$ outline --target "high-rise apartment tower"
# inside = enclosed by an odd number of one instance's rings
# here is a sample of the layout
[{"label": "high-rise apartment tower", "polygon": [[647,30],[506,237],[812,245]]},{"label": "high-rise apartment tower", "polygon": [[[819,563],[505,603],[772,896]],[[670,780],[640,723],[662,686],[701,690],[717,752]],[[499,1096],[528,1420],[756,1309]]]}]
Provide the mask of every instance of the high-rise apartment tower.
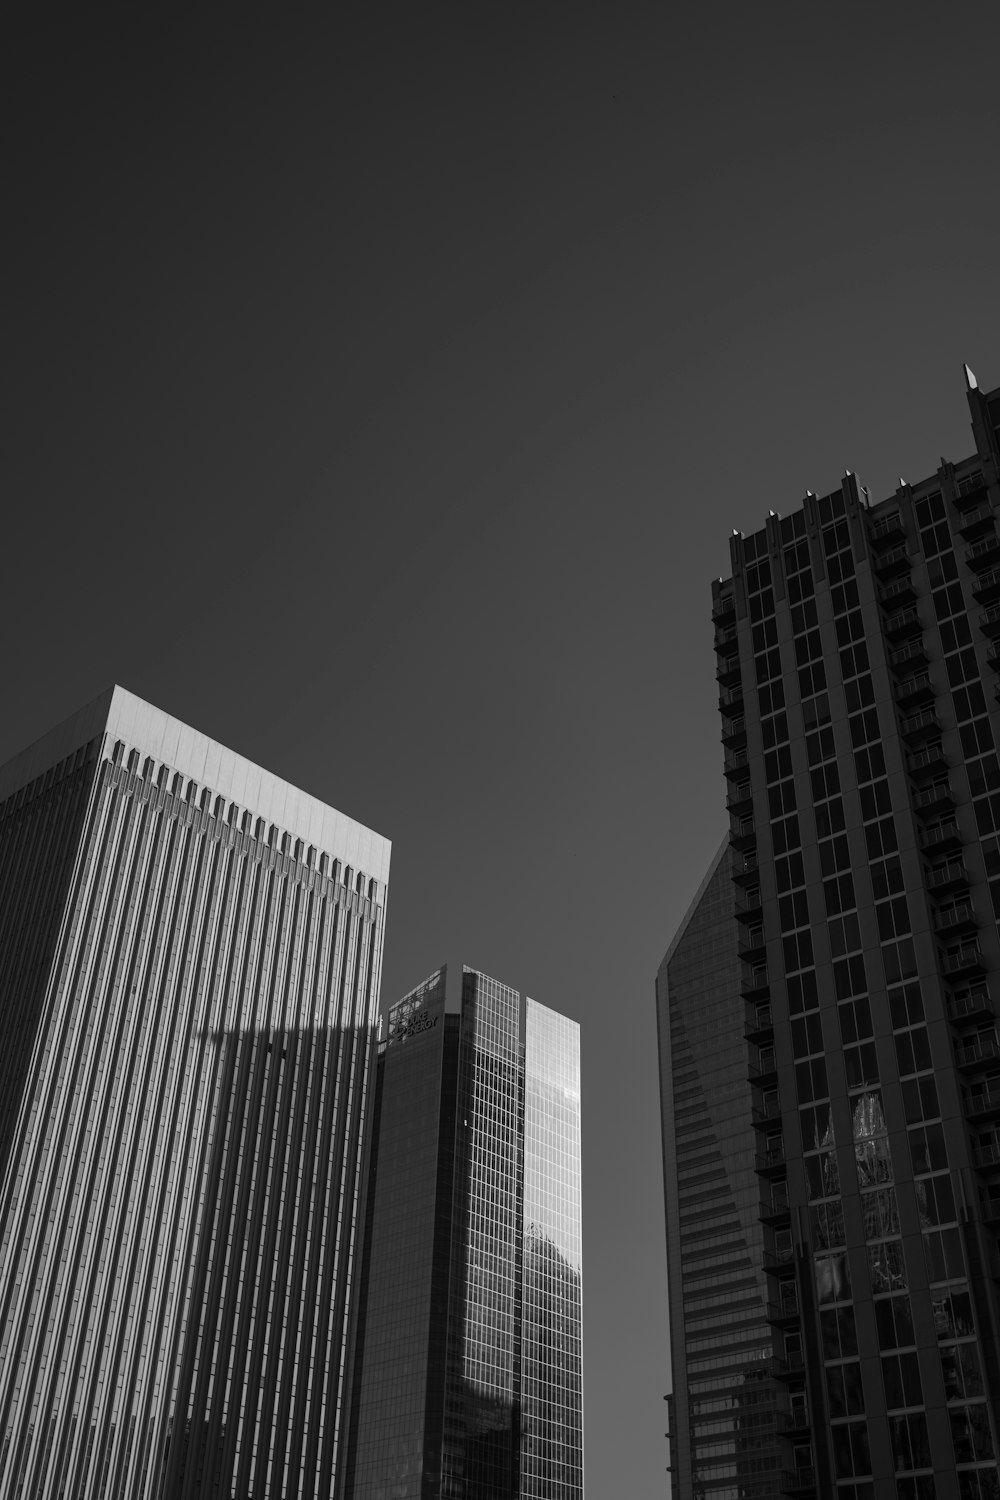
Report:
[{"label": "high-rise apartment tower", "polygon": [[[1000,1051],[996,1027],[1000,988],[1000,703],[999,390],[984,394],[966,372],[976,453],[873,505],[849,472],[838,489],[732,542],[732,577],[712,586],[741,991],[771,1347],[757,1374],[773,1390],[775,1435],[785,1451],[778,1478],[739,1476],[738,1388],[718,1405],[720,1451],[733,1455],[732,1471],[691,1491],[708,1496],[780,1493],[839,1500],[996,1500],[1000,1382]],[[675,1414],[678,1432],[709,1417],[689,1399]],[[718,1226],[720,1247],[746,1236],[731,1214]],[[729,1149],[726,1170],[737,1171],[741,1153]],[[666,1057],[676,1091],[678,1056]],[[727,1036],[739,1025],[735,999]]]},{"label": "high-rise apartment tower", "polygon": [[377,1007],[389,849],[387,841],[117,687],[0,769],[0,1167],[0,1493],[71,1500],[206,1496],[330,1496],[338,1492],[355,1292],[364,1132],[377,1044]]},{"label": "high-rise apartment tower", "polygon": [[579,1029],[577,1024],[481,973],[453,966],[436,972],[392,1008],[379,1067],[378,1125],[372,1165],[374,1196],[366,1234],[363,1337],[352,1417],[348,1493],[352,1500],[427,1500],[582,1500],[581,1266]]}]

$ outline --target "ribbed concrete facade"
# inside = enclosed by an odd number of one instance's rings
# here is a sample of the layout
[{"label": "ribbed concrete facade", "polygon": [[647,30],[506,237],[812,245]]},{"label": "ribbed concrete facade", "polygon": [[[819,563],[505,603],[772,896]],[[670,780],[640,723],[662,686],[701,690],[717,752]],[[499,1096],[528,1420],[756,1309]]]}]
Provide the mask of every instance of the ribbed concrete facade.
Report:
[{"label": "ribbed concrete facade", "polygon": [[2,1033],[0,1124],[0,1494],[30,1497],[330,1496],[336,1492],[368,1089],[373,1060],[389,844],[373,834],[117,688],[0,772],[0,990]]}]

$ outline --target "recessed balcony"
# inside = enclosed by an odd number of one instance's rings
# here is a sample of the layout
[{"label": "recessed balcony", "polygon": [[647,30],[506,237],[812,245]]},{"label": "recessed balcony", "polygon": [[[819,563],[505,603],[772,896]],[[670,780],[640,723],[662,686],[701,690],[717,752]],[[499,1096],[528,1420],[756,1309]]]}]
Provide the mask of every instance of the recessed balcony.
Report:
[{"label": "recessed balcony", "polygon": [[816,1491],[816,1469],[810,1465],[804,1465],[784,1473],[781,1480],[780,1493],[788,1496],[803,1497]]},{"label": "recessed balcony", "polygon": [[956,822],[949,819],[931,827],[918,830],[922,849],[929,853],[943,853],[961,848],[963,841],[961,832]]},{"label": "recessed balcony", "polygon": [[718,623],[731,617],[735,620],[735,599],[733,593],[728,593],[719,596],[713,603],[712,610],[712,620]]},{"label": "recessed balcony", "polygon": [[917,597],[917,592],[912,579],[909,575],[902,575],[888,583],[879,590],[879,601],[885,609],[891,613]]},{"label": "recessed balcony", "polygon": [[896,512],[881,516],[872,523],[869,530],[869,537],[874,546],[881,547],[894,540],[905,538],[905,530],[900,513]]},{"label": "recessed balcony", "polygon": [[965,538],[970,539],[994,527],[995,523],[995,512],[989,503],[980,503],[963,512],[957,528]]},{"label": "recessed balcony", "polygon": [[901,708],[912,710],[919,705],[933,702],[936,692],[928,673],[925,671],[916,673],[896,683],[894,687],[894,697]]},{"label": "recessed balcony", "polygon": [[[770,1195],[762,1200],[759,1212],[759,1220],[770,1227],[784,1225],[790,1220],[790,1208],[786,1183],[776,1183],[772,1188]],[[797,1316],[798,1309],[796,1301],[795,1312]]]},{"label": "recessed balcony", "polygon": [[734,752],[726,758],[724,766],[724,775],[729,779],[746,780],[749,773],[749,755],[747,750],[743,748]]},{"label": "recessed balcony", "polygon": [[973,584],[972,589],[973,595],[981,602],[996,600],[1000,593],[1000,570],[992,567],[980,574]]},{"label": "recessed balcony", "polygon": [[746,745],[746,725],[745,716],[741,713],[731,717],[723,717],[721,740],[725,746],[734,748]]},{"label": "recessed balcony", "polygon": [[957,1065],[965,1071],[974,1071],[990,1065],[1000,1060],[1000,1046],[995,1035],[988,1034],[956,1043],[955,1052]]},{"label": "recessed balcony", "polygon": [[718,682],[725,686],[734,686],[740,683],[741,677],[741,667],[739,655],[722,658],[717,669],[716,674]]},{"label": "recessed balcony", "polygon": [[737,825],[731,827],[730,834],[730,845],[739,851],[744,852],[754,847],[756,840],[756,829],[753,817],[743,817]]},{"label": "recessed balcony", "polygon": [[929,870],[926,877],[927,889],[938,893],[962,887],[968,888],[971,883],[969,871],[962,860],[953,860]]},{"label": "recessed balcony", "polygon": [[947,978],[985,970],[986,966],[982,952],[977,944],[971,943],[941,955],[941,971]]},{"label": "recessed balcony", "polygon": [[777,1084],[777,1072],[773,1051],[762,1051],[757,1058],[748,1062],[747,1073],[748,1081],[752,1086],[760,1088],[775,1088]]},{"label": "recessed balcony", "polygon": [[994,1007],[988,987],[984,984],[976,984],[947,996],[947,1009],[950,1020],[957,1025],[976,1020],[994,1016]]},{"label": "recessed balcony", "polygon": [[907,755],[906,764],[907,771],[916,778],[923,778],[948,766],[948,762],[940,742],[932,745],[928,745],[918,751],[912,752]]},{"label": "recessed balcony", "polygon": [[933,709],[922,709],[919,713],[902,717],[899,724],[900,733],[908,742],[913,743],[940,735],[942,731],[942,726]]},{"label": "recessed balcony", "polygon": [[758,1175],[770,1178],[774,1178],[784,1174],[787,1167],[787,1162],[782,1142],[768,1144],[765,1149],[756,1153],[755,1158],[755,1170]]},{"label": "recessed balcony", "polygon": [[[801,1318],[801,1312],[795,1282],[778,1283],[775,1295],[770,1298],[766,1307],[767,1321],[774,1325],[787,1327],[797,1325]],[[787,1418],[788,1414],[782,1414]]]},{"label": "recessed balcony", "polygon": [[764,935],[763,928],[751,928],[741,937],[738,943],[738,955],[743,962],[750,964],[761,962],[766,958],[766,941]]},{"label": "recessed balcony", "polygon": [[978,570],[982,568],[991,567],[1000,556],[1000,537],[994,529],[987,532],[965,550],[965,561],[967,565]]},{"label": "recessed balcony", "polygon": [[964,1095],[965,1112],[967,1116],[976,1119],[993,1118],[1000,1116],[1000,1086],[993,1088],[985,1088],[977,1091],[967,1090]]},{"label": "recessed balcony", "polygon": [[889,615],[885,621],[884,630],[887,637],[893,639],[909,634],[918,633],[922,628],[920,618],[916,607],[910,606]]},{"label": "recessed balcony", "polygon": [[898,545],[872,557],[871,564],[873,570],[879,578],[888,578],[910,569],[910,558],[905,545]]},{"label": "recessed balcony", "polygon": [[968,901],[937,909],[934,915],[934,931],[943,936],[954,936],[963,931],[974,930],[978,925],[978,917],[975,909]]},{"label": "recessed balcony", "polygon": [[731,716],[744,709],[744,698],[741,684],[728,688],[723,688],[719,695],[719,706],[722,713]]},{"label": "recessed balcony", "polygon": [[927,786],[912,792],[911,799],[914,810],[924,818],[940,812],[953,809],[955,805],[955,799],[950,783],[944,781]]},{"label": "recessed balcony", "polygon": [[759,879],[759,861],[755,851],[749,851],[741,855],[737,853],[733,860],[731,877],[734,883],[744,887],[751,884],[756,884]]},{"label": "recessed balcony", "polygon": [[927,654],[922,638],[907,643],[903,646],[891,652],[888,657],[889,665],[895,670],[904,670],[909,666],[927,662]]},{"label": "recessed balcony", "polygon": [[740,817],[752,811],[753,803],[751,786],[749,782],[743,782],[727,793],[726,806],[730,814]]},{"label": "recessed balcony", "polygon": [[745,1016],[744,1035],[748,1042],[759,1044],[773,1038],[773,1017],[771,1008],[768,1004],[754,1007],[747,1007]]},{"label": "recessed balcony", "polygon": [[753,973],[744,977],[741,983],[741,994],[746,1001],[752,1004],[769,997],[769,981],[766,967],[762,967]]},{"label": "recessed balcony", "polygon": [[731,654],[733,648],[738,642],[738,629],[735,625],[715,630],[714,647],[717,652],[725,652],[727,656]]},{"label": "recessed balcony", "polygon": [[979,613],[979,627],[986,636],[994,640],[1000,637],[1000,604],[994,604]]},{"label": "recessed balcony", "polygon": [[985,477],[982,471],[975,470],[957,480],[954,500],[955,506],[963,510],[968,507],[980,504],[987,494]]},{"label": "recessed balcony", "polygon": [[1000,1139],[995,1134],[992,1141],[979,1143],[973,1147],[972,1154],[973,1163],[977,1169],[986,1172],[991,1172],[1000,1167]]},{"label": "recessed balcony", "polygon": [[767,1096],[761,1101],[753,1105],[751,1109],[751,1119],[754,1126],[759,1129],[770,1129],[781,1122],[781,1112],[780,1103],[777,1097]]}]

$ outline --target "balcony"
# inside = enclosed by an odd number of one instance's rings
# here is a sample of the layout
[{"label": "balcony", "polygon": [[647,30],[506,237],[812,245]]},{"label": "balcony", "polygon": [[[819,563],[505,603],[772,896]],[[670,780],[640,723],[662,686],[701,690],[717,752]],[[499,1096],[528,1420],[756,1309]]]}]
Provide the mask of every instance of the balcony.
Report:
[{"label": "balcony", "polygon": [[763,1088],[773,1088],[777,1086],[777,1071],[773,1052],[768,1049],[760,1053],[756,1060],[748,1062],[747,1073],[748,1082],[754,1087]]},{"label": "balcony", "polygon": [[764,1250],[762,1260],[763,1269],[769,1274],[787,1273],[793,1264],[794,1251],[791,1243],[774,1248]]},{"label": "balcony", "polygon": [[989,1065],[1000,1060],[1000,1046],[995,1035],[988,1034],[967,1041],[956,1043],[955,1052],[958,1066],[964,1070],[975,1070]]},{"label": "balcony", "polygon": [[972,587],[973,595],[981,602],[996,600],[1000,592],[1000,570],[991,568],[979,575]]},{"label": "balcony", "polygon": [[896,512],[879,517],[871,526],[869,532],[869,538],[874,545],[879,546],[895,538],[901,539],[905,537],[905,530],[900,513]]},{"label": "balcony", "polygon": [[976,470],[964,476],[957,481],[954,502],[958,508],[963,509],[974,504],[978,504],[985,497],[986,487],[986,482],[982,471]]},{"label": "balcony", "polygon": [[803,1465],[782,1474],[780,1493],[791,1496],[803,1496],[816,1491],[816,1469],[810,1465]]},{"label": "balcony", "polygon": [[902,576],[889,583],[879,590],[879,602],[889,611],[897,609],[902,605],[915,599],[917,595],[912,580],[909,576]]},{"label": "balcony", "polygon": [[717,652],[725,651],[729,654],[731,649],[738,641],[738,629],[735,625],[715,630],[714,647]]},{"label": "balcony", "polygon": [[888,657],[889,665],[897,670],[911,664],[923,663],[927,661],[927,655],[922,639],[910,642],[890,653]]},{"label": "balcony", "polygon": [[954,936],[963,931],[974,930],[978,925],[978,917],[975,909],[970,903],[964,902],[936,910],[934,917],[934,931],[943,936]]},{"label": "balcony", "polygon": [[985,984],[977,984],[957,993],[947,996],[947,1007],[949,1018],[953,1023],[960,1024],[994,1016],[994,1009],[989,991]]},{"label": "balcony", "polygon": [[993,1193],[980,1192],[979,1201],[981,1219],[984,1223],[995,1225],[1000,1218],[1000,1193],[992,1192]]},{"label": "balcony", "polygon": [[[789,1326],[797,1324],[802,1316],[794,1282],[784,1282],[778,1284],[775,1295],[769,1300],[766,1309],[767,1321],[776,1326]],[[782,1415],[787,1418],[789,1414]]]},{"label": "balcony", "polygon": [[738,955],[742,961],[748,964],[753,964],[761,962],[766,958],[766,942],[762,928],[751,928],[738,941]]},{"label": "balcony", "polygon": [[886,578],[910,569],[910,558],[905,545],[898,545],[872,557],[871,567],[878,577]]},{"label": "balcony", "polygon": [[985,1171],[991,1171],[1000,1167],[1000,1137],[994,1136],[992,1142],[978,1144],[973,1147],[972,1154],[973,1163],[979,1169]]},{"label": "balcony", "polygon": [[728,593],[719,596],[713,603],[712,612],[712,619],[717,623],[730,618],[735,618],[735,599],[733,593]]},{"label": "balcony", "polygon": [[736,883],[743,886],[756,883],[759,878],[759,862],[755,852],[748,852],[742,855],[738,854],[734,857],[732,867],[732,880]]},{"label": "balcony", "polygon": [[923,709],[919,713],[901,718],[899,726],[900,732],[903,737],[912,743],[941,734],[942,727],[933,709]]},{"label": "balcony", "polygon": [[912,709],[921,704],[933,701],[936,691],[930,680],[929,674],[925,671],[911,676],[895,684],[894,695],[897,703],[903,708]]},{"label": "balcony", "polygon": [[971,538],[993,527],[995,523],[995,514],[992,507],[989,503],[981,503],[964,512],[958,524],[958,529],[964,537]]},{"label": "balcony", "polygon": [[981,612],[978,619],[979,626],[985,635],[994,640],[1000,636],[1000,604],[993,604]]},{"label": "balcony", "polygon": [[986,659],[989,666],[995,671],[1000,672],[1000,644],[994,642],[987,650]]},{"label": "balcony", "polygon": [[733,717],[723,719],[722,732],[721,738],[724,745],[733,748],[746,744],[746,724],[744,715],[740,714]]},{"label": "balcony", "polygon": [[748,774],[749,760],[748,750],[744,748],[736,751],[731,755],[727,757],[724,766],[724,775],[731,779],[735,777],[745,780]]},{"label": "balcony", "polygon": [[752,1124],[757,1128],[764,1129],[770,1128],[781,1122],[781,1109],[779,1100],[775,1097],[769,1095],[761,1102],[753,1105],[751,1111]]},{"label": "balcony", "polygon": [[964,1096],[964,1102],[966,1115],[975,1119],[994,1118],[1000,1115],[1000,1085],[991,1089],[987,1087],[980,1091],[965,1091]]},{"label": "balcony", "polygon": [[906,764],[907,772],[916,777],[922,777],[947,767],[948,763],[941,744],[937,743],[907,755]]},{"label": "balcony", "polygon": [[726,806],[730,813],[736,815],[742,815],[752,810],[752,791],[749,781],[740,784],[728,793],[726,799]]},{"label": "balcony", "polygon": [[746,1007],[744,1034],[747,1041],[756,1044],[769,1040],[773,1038],[773,1017],[770,1005],[764,1005],[755,1007]]},{"label": "balcony", "polygon": [[766,966],[759,966],[751,974],[745,975],[741,981],[741,993],[744,999],[750,1003],[769,997],[769,984]]},{"label": "balcony", "polygon": [[741,685],[723,689],[719,693],[719,706],[721,712],[731,716],[744,708],[744,698]]},{"label": "balcony", "polygon": [[963,842],[960,830],[956,822],[949,820],[919,831],[921,847],[925,852],[941,853],[960,848]]},{"label": "balcony", "polygon": [[930,870],[927,874],[926,881],[927,889],[936,892],[943,892],[960,887],[967,887],[971,884],[969,872],[963,861],[959,860],[954,860]]},{"label": "balcony", "polygon": [[884,626],[884,631],[889,640],[908,635],[918,634],[923,629],[917,609],[911,606],[889,616],[886,620]]},{"label": "balcony", "polygon": [[762,910],[762,905],[759,890],[748,892],[744,901],[737,903],[735,914],[737,922],[745,923],[759,921]]},{"label": "balcony", "polygon": [[732,686],[740,682],[741,668],[739,655],[724,658],[720,661],[716,673],[717,679],[722,685]]},{"label": "balcony", "polygon": [[[804,1358],[801,1352],[787,1353],[783,1358],[777,1357],[773,1360],[774,1367],[773,1371],[774,1377],[788,1384],[798,1384],[805,1380],[805,1369]],[[765,1255],[765,1270],[768,1269]],[[803,1473],[806,1471],[801,1469],[797,1473]]]},{"label": "balcony", "polygon": [[755,1170],[758,1175],[772,1178],[784,1174],[786,1167],[786,1158],[782,1142],[769,1144],[765,1150],[757,1152],[755,1156]]},{"label": "balcony", "polygon": [[911,793],[911,798],[913,809],[922,816],[953,809],[956,803],[950,784],[946,781],[926,786]]},{"label": "balcony", "polygon": [[752,848],[756,841],[756,828],[753,817],[743,817],[737,825],[730,828],[730,845],[739,851],[746,851]]},{"label": "balcony", "polygon": [[[769,1226],[785,1224],[790,1218],[790,1208],[787,1191],[787,1185],[783,1183],[778,1183],[773,1186],[770,1198],[763,1200],[760,1207],[759,1216],[760,1221]],[[796,1302],[796,1316],[798,1310]]]},{"label": "balcony", "polygon": [[984,971],[986,967],[983,956],[978,944],[972,943],[965,945],[953,952],[941,954],[941,969],[944,976],[948,978],[978,971]]},{"label": "balcony", "polygon": [[969,547],[965,551],[965,561],[967,565],[978,570],[982,566],[989,565],[1000,556],[1000,536],[994,529],[983,535]]}]

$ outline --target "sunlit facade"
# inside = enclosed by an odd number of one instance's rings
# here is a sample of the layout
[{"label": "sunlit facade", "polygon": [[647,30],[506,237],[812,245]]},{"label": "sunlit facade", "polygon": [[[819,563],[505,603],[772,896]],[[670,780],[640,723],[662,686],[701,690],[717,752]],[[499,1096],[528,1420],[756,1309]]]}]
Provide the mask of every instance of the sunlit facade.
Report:
[{"label": "sunlit facade", "polygon": [[389,848],[387,841],[117,687],[0,769],[0,981],[2,988],[2,1190],[0,1216],[0,1494],[117,1500],[332,1496],[340,1475],[367,1115],[377,1046],[377,1010]]},{"label": "sunlit facade", "polygon": [[446,1500],[580,1500],[582,1492],[581,1266],[579,1026],[498,981],[466,968],[442,968],[393,1007],[379,1067],[378,1121],[371,1172],[373,1190],[365,1259],[363,1336],[359,1344],[347,1489],[353,1500],[439,1496]]},{"label": "sunlit facade", "polygon": [[796,1409],[777,1492],[826,1500],[997,1500],[1000,1372],[1000,1051],[996,1014],[1000,997],[1000,708],[996,694],[1000,661],[1000,390],[984,393],[967,373],[976,452],[875,504],[849,472],[838,488],[783,517],[771,512],[759,533],[731,538],[732,576],[713,585],[737,945],[772,1350],[770,1369]]}]

